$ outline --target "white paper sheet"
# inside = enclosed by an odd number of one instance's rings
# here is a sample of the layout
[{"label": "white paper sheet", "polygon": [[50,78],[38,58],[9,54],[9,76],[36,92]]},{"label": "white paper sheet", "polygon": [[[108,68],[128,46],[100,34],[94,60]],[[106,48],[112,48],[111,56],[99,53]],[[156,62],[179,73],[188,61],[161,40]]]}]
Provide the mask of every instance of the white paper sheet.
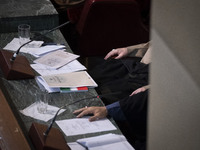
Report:
[{"label": "white paper sheet", "polygon": [[92,87],[97,87],[98,85],[96,83],[86,71],[79,71],[81,72],[76,72],[61,74],[56,75],[42,76],[43,80],[47,83],[49,87],[54,88],[59,87],[85,87],[83,86]]},{"label": "white paper sheet", "polygon": [[59,50],[63,49],[64,51],[65,46],[63,45],[45,45],[47,46],[43,46],[39,48],[29,51],[29,53],[35,56],[36,57],[40,57],[48,53]]},{"label": "white paper sheet", "polygon": [[42,76],[37,76],[35,79],[37,83],[41,90],[48,91],[46,92],[51,93],[60,92],[60,88],[50,88],[47,83],[43,80]]},{"label": "white paper sheet", "polygon": [[60,74],[64,73],[68,73],[77,71],[86,70],[86,67],[81,64],[78,60],[72,60],[74,61],[70,62],[62,67],[57,69],[54,69],[45,65],[39,64],[31,64],[31,67],[41,75],[43,76],[50,75]]},{"label": "white paper sheet", "polygon": [[93,137],[92,137],[80,139],[77,140],[77,142],[85,147],[86,147],[90,150],[122,150],[134,150],[134,148],[130,145],[125,137],[126,136],[110,133],[102,135]]},{"label": "white paper sheet", "polygon": [[105,145],[94,147],[88,148],[88,150],[136,150],[126,141],[121,141],[123,142],[113,143],[112,143]]},{"label": "white paper sheet", "polygon": [[[54,117],[59,108],[54,106],[48,105],[47,110],[48,111],[44,114],[39,113],[37,109],[37,105],[38,104],[34,103],[33,104],[26,108],[22,110],[20,110],[21,113],[25,115],[36,119],[45,121],[46,122]],[[61,109],[63,110],[60,110],[59,114],[60,114],[65,111],[65,109]]]},{"label": "white paper sheet", "polygon": [[85,150],[87,149],[76,142],[71,142],[66,144],[68,144],[68,145],[71,149],[72,150]]},{"label": "white paper sheet", "polygon": [[[41,41],[33,41],[28,44],[21,48],[20,52],[29,53],[38,49],[39,49],[39,47],[45,42]],[[14,38],[11,42],[6,45],[3,49],[15,51],[17,51],[20,46],[21,46],[19,42],[19,38]]]},{"label": "white paper sheet", "polygon": [[56,122],[58,125],[67,136],[70,136],[83,134],[99,132],[105,131],[116,130],[116,128],[107,118],[103,119],[101,119],[97,121],[90,122],[88,119],[88,117],[83,117],[85,118],[78,118],[65,120],[57,121]]},{"label": "white paper sheet", "polygon": [[126,141],[126,139],[123,135],[119,135],[110,133],[106,134],[93,137],[86,138],[80,139],[78,139],[77,142],[84,146],[89,148],[93,147],[100,146],[108,144],[113,143],[124,141]]},{"label": "white paper sheet", "polygon": [[34,63],[41,64],[45,65],[52,68],[57,69],[63,66],[79,57],[79,55],[71,54],[73,53],[66,52],[62,50],[59,50],[52,52],[45,55],[35,60]]}]

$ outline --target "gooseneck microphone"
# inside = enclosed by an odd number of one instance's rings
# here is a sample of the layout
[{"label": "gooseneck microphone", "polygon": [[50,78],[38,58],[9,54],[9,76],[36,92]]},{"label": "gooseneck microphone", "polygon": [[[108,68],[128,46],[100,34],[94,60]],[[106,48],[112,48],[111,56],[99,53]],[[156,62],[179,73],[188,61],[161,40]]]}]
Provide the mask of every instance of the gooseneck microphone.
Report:
[{"label": "gooseneck microphone", "polygon": [[65,150],[70,150],[70,147],[65,143],[67,143],[65,138],[60,130],[52,127],[60,110],[68,106],[76,103],[81,101],[96,98],[100,98],[119,93],[122,93],[120,92],[113,92],[115,93],[110,93],[101,95],[93,96],[85,98],[80,99],[70,103],[63,105],[56,113],[51,122],[51,124],[49,124],[49,126],[43,124],[37,123],[32,123],[31,127],[29,131],[29,136],[33,144],[36,148],[37,149],[47,149],[56,150],[60,149]]},{"label": "gooseneck microphone", "polygon": [[11,59],[9,60],[13,62],[16,58],[18,54],[19,53],[21,48],[26,45],[33,41],[34,40],[40,39],[41,37],[47,35],[49,33],[53,32],[53,31],[58,29],[70,23],[70,21],[68,21],[54,28],[49,30],[43,34],[42,34],[27,42],[21,45],[13,55]]},{"label": "gooseneck microphone", "polygon": [[110,93],[96,96],[92,96],[87,98],[83,98],[75,101],[71,103],[65,105],[59,108],[52,120],[46,131],[43,133],[45,137],[46,136],[47,136],[51,129],[53,124],[55,121],[58,114],[60,110],[68,106],[79,102],[85,100],[96,98],[100,98],[105,97],[111,95],[113,95],[121,93],[122,92],[112,92],[114,93]]}]

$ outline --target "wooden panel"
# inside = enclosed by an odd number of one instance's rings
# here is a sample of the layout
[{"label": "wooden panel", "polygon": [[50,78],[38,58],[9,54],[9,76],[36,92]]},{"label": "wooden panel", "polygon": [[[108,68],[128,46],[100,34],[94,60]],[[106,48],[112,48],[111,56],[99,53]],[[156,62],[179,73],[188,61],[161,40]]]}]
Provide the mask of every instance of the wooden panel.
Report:
[{"label": "wooden panel", "polygon": [[29,150],[30,148],[28,143],[24,136],[20,127],[13,113],[6,100],[6,99],[1,90],[0,91],[0,149],[13,150]]}]

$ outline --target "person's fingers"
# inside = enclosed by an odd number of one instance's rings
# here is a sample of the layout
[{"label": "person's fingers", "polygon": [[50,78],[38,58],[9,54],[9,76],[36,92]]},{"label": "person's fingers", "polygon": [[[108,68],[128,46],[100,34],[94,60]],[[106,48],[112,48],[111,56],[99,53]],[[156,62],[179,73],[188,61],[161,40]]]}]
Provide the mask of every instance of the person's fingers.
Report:
[{"label": "person's fingers", "polygon": [[89,110],[86,110],[82,111],[79,115],[78,113],[77,118],[80,118],[84,116],[89,114]]},{"label": "person's fingers", "polygon": [[72,113],[76,114],[82,112],[84,108],[82,108],[80,109],[76,110]]},{"label": "person's fingers", "polygon": [[119,59],[123,57],[123,54],[121,52],[119,55],[115,57],[115,59]]},{"label": "person's fingers", "polygon": [[139,93],[140,92],[142,91],[139,89],[138,89],[133,92],[132,93],[130,96],[132,96]]},{"label": "person's fingers", "polygon": [[113,49],[113,50],[108,53],[104,58],[106,60],[111,57],[117,55],[119,53],[117,51]]},{"label": "person's fingers", "polygon": [[88,108],[87,106],[86,106],[82,108],[74,111],[73,113],[75,114],[80,113]]},{"label": "person's fingers", "polygon": [[111,54],[107,54],[104,58],[106,60],[112,56]]},{"label": "person's fingers", "polygon": [[132,96],[138,93],[135,91],[131,93],[130,96]]},{"label": "person's fingers", "polygon": [[144,92],[146,90],[143,86],[142,88],[140,88],[131,93],[130,97],[131,96],[132,96],[141,92]]},{"label": "person's fingers", "polygon": [[97,116],[93,116],[89,118],[89,121],[94,121],[99,120],[99,117]]}]

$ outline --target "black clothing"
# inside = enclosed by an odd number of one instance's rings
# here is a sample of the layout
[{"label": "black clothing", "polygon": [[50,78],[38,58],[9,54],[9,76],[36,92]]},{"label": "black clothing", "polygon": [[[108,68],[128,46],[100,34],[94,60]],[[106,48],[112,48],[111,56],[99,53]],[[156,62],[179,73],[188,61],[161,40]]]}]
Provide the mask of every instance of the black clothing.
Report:
[{"label": "black clothing", "polygon": [[147,104],[148,92],[139,93],[130,97],[129,95],[135,90],[143,86],[148,85],[148,79],[149,65],[140,62],[141,58],[135,57],[133,58],[117,59],[111,59],[107,60],[90,70],[89,73],[96,82],[97,82],[98,86],[96,89],[99,94],[104,94],[108,93],[121,92],[112,96],[108,96],[102,99],[105,105],[111,104],[112,103],[118,101],[120,102],[120,106],[126,117],[128,121],[116,121],[122,132],[126,137],[133,147],[137,150],[146,150],[146,134]]},{"label": "black clothing", "polygon": [[110,96],[105,97],[107,98],[102,98],[103,102],[107,105],[120,100],[128,96],[135,90],[143,86],[148,84],[148,75],[149,65],[144,64],[140,62],[141,58],[135,57],[133,58],[129,58],[121,59],[115,60],[117,59],[111,59],[107,60],[90,70],[89,73],[96,82],[97,82],[98,86],[96,89],[99,94],[104,94],[108,93],[119,92],[119,94],[117,94]]},{"label": "black clothing", "polygon": [[143,138],[146,136],[146,132],[147,116],[147,112],[148,94],[148,90],[144,91],[146,92],[141,92],[139,93],[124,99],[120,100],[120,106],[126,118],[131,126],[133,133],[139,138]]}]

